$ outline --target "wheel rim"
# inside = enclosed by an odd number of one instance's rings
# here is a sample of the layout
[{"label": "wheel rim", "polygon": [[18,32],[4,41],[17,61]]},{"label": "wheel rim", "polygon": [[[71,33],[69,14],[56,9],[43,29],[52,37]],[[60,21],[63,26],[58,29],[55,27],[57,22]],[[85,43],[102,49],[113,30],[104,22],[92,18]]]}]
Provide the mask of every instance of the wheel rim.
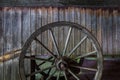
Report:
[{"label": "wheel rim", "polygon": [[[94,74],[92,78],[92,80],[100,80],[101,78],[103,65],[102,61],[103,61],[101,50],[99,45],[97,41],[93,35],[85,28],[80,25],[76,24],[77,23],[67,22],[62,21],[60,22],[55,22],[44,26],[35,31],[27,40],[25,44],[22,49],[22,51],[20,55],[19,64],[19,69],[21,80],[29,80],[31,76],[40,74],[40,75],[39,79],[36,78],[36,80],[38,80],[43,78],[45,80],[62,80],[60,79],[67,80],[80,80],[82,75],[90,72]],[[32,60],[34,60],[36,64],[37,68],[35,71],[36,72],[29,73],[27,74],[25,69],[25,59]],[[39,54],[39,58],[37,53],[37,56],[36,53],[34,54],[29,53],[29,55],[27,52],[32,44],[33,41],[36,41],[38,45],[39,43],[42,53]],[[87,66],[82,66],[83,62],[83,60],[90,56],[96,57],[95,58],[96,64],[95,68],[85,67]],[[45,45],[45,42],[40,38],[39,38],[43,33],[49,35],[50,39],[52,43],[53,49],[50,49],[49,45]],[[58,31],[60,27],[60,30],[66,29],[65,34],[61,33],[61,34],[66,35],[65,38],[67,38],[63,41],[59,43],[59,39],[56,39],[57,29]],[[83,50],[81,46],[83,43],[84,41],[86,45],[88,43],[89,43],[91,48],[90,51],[86,52],[83,53],[82,50]],[[74,45],[70,43],[71,41],[74,42],[74,39],[73,41],[71,40],[76,38],[80,38]],[[75,35],[77,31],[78,34],[79,32],[82,37],[77,36],[77,37],[72,35]],[[64,44],[64,46],[62,45],[62,49],[60,45],[63,44]],[[46,51],[47,53],[47,54],[43,52]],[[43,57],[45,55],[48,57]],[[44,36],[43,34],[43,37],[45,40]],[[45,67],[46,65],[47,63],[47,67]],[[38,65],[38,60],[39,62],[39,64]],[[35,55],[34,56],[34,57],[31,56]],[[69,47],[72,46],[74,47]],[[44,50],[42,50],[43,49],[44,47]],[[89,78],[88,80],[90,80]],[[48,65],[49,64],[51,65]],[[70,77],[71,76],[73,77]]]}]

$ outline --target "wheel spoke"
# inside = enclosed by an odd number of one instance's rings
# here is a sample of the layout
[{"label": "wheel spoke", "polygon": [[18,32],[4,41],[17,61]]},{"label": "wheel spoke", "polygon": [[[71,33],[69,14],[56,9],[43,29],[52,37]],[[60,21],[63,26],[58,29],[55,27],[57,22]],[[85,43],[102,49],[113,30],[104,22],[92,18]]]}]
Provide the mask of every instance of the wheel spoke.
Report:
[{"label": "wheel spoke", "polygon": [[[52,69],[50,68],[47,74],[51,74],[50,73]],[[51,65],[54,65],[55,60],[54,60]]]},{"label": "wheel spoke", "polygon": [[80,80],[79,77],[75,74],[69,69],[68,70],[68,71],[72,76],[78,80]]},{"label": "wheel spoke", "polygon": [[64,49],[63,53],[63,57],[65,55],[68,44],[69,40],[70,40],[70,36],[72,31],[72,27],[70,27],[66,40]]},{"label": "wheel spoke", "polygon": [[[37,66],[39,66],[45,63],[47,61],[44,61]],[[47,59],[49,60],[53,58],[51,57],[49,58]]]},{"label": "wheel spoke", "polygon": [[52,52],[40,41],[36,38],[34,39],[41,44],[50,54],[52,56],[55,58],[57,57],[52,53],[54,52]]},{"label": "wheel spoke", "polygon": [[28,75],[26,76],[29,77],[42,72],[54,67],[56,66],[54,65],[52,66],[51,66],[41,70],[39,70]]},{"label": "wheel spoke", "polygon": [[92,71],[97,72],[97,69],[90,68],[77,66],[71,65],[73,67],[78,68],[84,70]]},{"label": "wheel spoke", "polygon": [[61,72],[59,72],[57,76],[57,80],[59,80]]},{"label": "wheel spoke", "polygon": [[50,74],[46,80],[48,80],[55,74],[57,70],[55,70],[51,75]]},{"label": "wheel spoke", "polygon": [[42,58],[40,58],[29,56],[25,56],[25,58],[33,60],[39,60],[43,61],[47,62],[45,61],[49,62],[53,62],[53,60],[46,59]]},{"label": "wheel spoke", "polygon": [[81,55],[76,57],[75,59],[78,59],[84,57],[89,56],[93,54],[97,53],[97,51],[93,51],[88,53],[82,54]]},{"label": "wheel spoke", "polygon": [[[35,68],[36,70],[40,70],[39,66],[35,63]],[[44,72],[41,72],[41,75],[46,75],[44,76],[48,75]]]},{"label": "wheel spoke", "polygon": [[54,45],[58,55],[60,56],[60,53],[58,49],[57,43],[55,39],[55,37],[53,33],[52,29],[50,29],[50,32],[52,39]]},{"label": "wheel spoke", "polygon": [[65,78],[65,80],[69,80],[67,78],[66,72],[63,72],[63,74]]},{"label": "wheel spoke", "polygon": [[87,37],[88,36],[84,36],[81,40],[73,49],[74,50],[70,50],[72,51],[68,54],[68,57],[72,55],[75,50],[83,43],[83,40],[84,42]]}]

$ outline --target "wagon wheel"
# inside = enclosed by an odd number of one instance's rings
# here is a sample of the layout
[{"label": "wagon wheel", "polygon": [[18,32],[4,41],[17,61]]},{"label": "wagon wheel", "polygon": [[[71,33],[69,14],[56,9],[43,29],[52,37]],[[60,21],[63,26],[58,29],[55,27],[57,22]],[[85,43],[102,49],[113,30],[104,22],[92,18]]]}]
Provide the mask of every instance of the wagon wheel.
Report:
[{"label": "wagon wheel", "polygon": [[[21,80],[29,80],[32,76],[36,77],[33,79],[38,80],[100,80],[101,78],[103,65],[102,61],[103,61],[101,50],[99,45],[97,41],[93,35],[85,28],[78,24],[70,22],[66,22],[62,21],[60,22],[56,22],[48,24],[40,28],[33,33],[27,40],[25,44],[22,49],[20,56],[19,63],[19,68],[20,76]],[[31,72],[25,63],[26,59],[27,60],[29,61],[26,63],[31,62],[28,60],[34,60],[35,62],[35,68],[34,72]],[[32,54],[28,53],[29,47],[30,49],[34,42],[38,43],[37,44],[37,50],[39,51],[33,51],[36,53]],[[84,63],[85,61],[83,60],[88,60],[88,64],[90,59],[90,62],[93,57],[94,59],[95,64],[91,67],[92,66],[85,66]],[[93,77],[89,77],[89,75],[91,76]],[[47,36],[47,37],[45,36],[46,34]]]}]

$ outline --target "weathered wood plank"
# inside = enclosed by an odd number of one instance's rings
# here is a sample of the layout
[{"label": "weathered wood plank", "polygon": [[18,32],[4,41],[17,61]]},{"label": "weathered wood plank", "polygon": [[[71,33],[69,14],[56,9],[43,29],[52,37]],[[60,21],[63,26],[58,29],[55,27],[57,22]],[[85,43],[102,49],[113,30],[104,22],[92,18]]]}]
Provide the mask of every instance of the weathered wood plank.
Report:
[{"label": "weathered wood plank", "polygon": [[[21,14],[22,18],[21,16],[22,19],[21,26],[22,24],[21,29],[21,45],[23,46],[26,41],[31,34],[30,31],[30,8],[23,8],[22,11],[22,16]],[[25,64],[24,62],[25,66],[26,64],[25,71],[27,75],[30,71],[30,60],[25,60]],[[29,47],[29,49],[30,49],[30,48]]]},{"label": "weathered wood plank", "polygon": [[[0,49],[0,56],[4,55],[3,54],[3,46],[4,48],[3,43],[4,43],[3,36],[3,27],[4,29],[3,24],[4,24],[3,19],[4,21],[3,17],[4,13],[3,15],[3,10],[4,9],[0,8],[0,46],[1,44]],[[4,71],[3,73],[4,68],[2,67],[4,67],[2,62],[1,64],[0,62],[0,80],[4,80]]]},{"label": "weathered wood plank", "polygon": [[[12,45],[13,47],[12,40],[12,9],[10,8],[5,8],[4,11],[4,52],[7,52],[12,50]],[[4,64],[4,80],[11,80],[11,75],[8,73],[12,73],[11,72],[12,63],[11,65],[12,61],[11,59],[10,61],[6,62],[4,62],[3,66]],[[7,76],[7,77],[6,78],[6,76]]]},{"label": "weathered wood plank", "polygon": [[[71,10],[70,11],[71,7],[69,7],[65,9],[64,15],[65,14],[65,21],[67,21],[67,22],[72,22],[70,20],[71,15],[70,14],[71,14]],[[68,42],[67,52],[66,53],[69,53],[72,50],[72,46],[71,46],[71,39],[72,39],[72,35],[70,36],[69,42]],[[64,30],[64,37],[66,41],[67,35],[69,30],[69,26],[68,27],[66,27],[66,29]],[[71,31],[72,32],[72,31]],[[72,33],[71,33],[72,34]]]},{"label": "weathered wood plank", "polygon": [[[66,36],[68,35],[66,33],[67,33],[67,27],[66,26],[62,26],[59,32],[60,38],[59,39],[60,39],[59,45],[60,43],[63,43],[60,46],[62,48],[59,50],[62,51],[61,53],[63,53],[63,51],[65,47]],[[65,17],[67,16],[66,14],[67,14],[68,9],[66,8],[64,10],[60,8],[58,12],[58,19],[59,19],[59,21],[64,21],[68,19],[65,19]],[[66,13],[65,12],[66,12]],[[61,38],[61,39],[60,38]],[[63,46],[63,47],[62,46]],[[66,53],[66,52],[65,52]],[[66,55],[66,54],[65,55]]]},{"label": "weathered wood plank", "polygon": [[[53,12],[52,7],[49,7],[47,10],[48,18],[47,16],[48,21],[48,25],[50,23],[52,23],[53,17],[52,19],[53,15]],[[51,36],[50,35],[50,31],[48,34],[48,48],[52,51],[54,51],[54,48]]]},{"label": "weathered wood plank", "polygon": [[[20,49],[21,49],[21,10],[16,8],[14,8],[12,12],[13,12],[12,19],[12,36],[13,34],[12,38],[13,44],[12,48],[13,50]],[[18,58],[14,59],[13,57],[12,62],[13,60],[12,65],[12,67],[11,80],[16,80],[16,79],[20,80],[18,70]],[[14,55],[15,57],[15,52]],[[14,75],[14,76],[13,77],[13,75]]]},{"label": "weathered wood plank", "polygon": [[[60,52],[62,48],[61,45],[62,45],[61,40],[62,42],[63,36],[62,38],[61,28],[55,27],[57,28],[53,28],[55,29],[53,30],[56,42],[57,42],[58,50]],[[58,22],[59,20],[58,13],[59,13],[57,8],[52,8],[52,15],[53,13],[52,18],[52,22]],[[57,49],[56,51],[54,44],[53,46],[54,50],[57,54]]]},{"label": "weathered wood plank", "polygon": [[97,11],[97,39],[101,47],[102,47],[102,11],[103,10],[99,9]]},{"label": "weathered wood plank", "polygon": [[[31,8],[30,11],[30,33],[31,35],[34,31],[35,32],[36,28],[37,24],[36,26],[37,22],[36,19],[37,21],[36,16],[36,8]],[[37,53],[36,50],[37,49],[36,42],[34,39],[31,45],[31,55],[35,55]]]},{"label": "weathered wood plank", "polygon": [[115,10],[113,12],[113,22],[112,26],[113,32],[112,37],[113,35],[113,54],[117,55],[118,53],[118,44],[119,46],[118,42],[119,38],[118,40],[118,33],[117,35],[118,31],[117,33],[118,29],[118,19],[117,19],[119,15],[118,16],[118,12],[119,11]]},{"label": "weathered wood plank", "polygon": [[[91,18],[91,30],[93,31],[91,31],[94,37],[97,39],[97,21],[96,10],[93,9],[92,11]],[[93,46],[92,49],[93,50],[94,50]]]},{"label": "weathered wood plank", "polygon": [[[65,14],[65,17],[64,16],[60,16],[65,18],[65,22],[66,21],[69,21],[69,17],[70,19],[69,14],[69,9],[67,8],[66,7],[64,13],[60,7],[61,12],[60,10],[59,13],[61,13]],[[63,20],[64,20],[64,19],[63,18]]]},{"label": "weathered wood plank", "polygon": [[[42,25],[42,12],[41,8],[38,8],[37,11],[37,15],[36,13],[37,17],[35,18],[37,18],[36,27],[36,29],[40,28]],[[41,47],[39,43],[36,43],[37,49],[37,53],[40,54],[41,52]],[[38,39],[41,40],[41,36],[38,36]]]},{"label": "weathered wood plank", "polygon": [[[80,24],[80,12],[79,8],[75,8],[74,11],[74,21],[75,23]],[[81,37],[80,30],[75,29],[74,38],[75,36],[75,43],[74,41],[75,45],[79,43],[77,42],[79,42]],[[76,51],[76,53],[77,55],[81,54],[81,47],[79,47]]]},{"label": "weathered wood plank", "polygon": [[[71,43],[71,50],[76,46],[75,42],[76,38],[75,40],[76,37],[75,32],[77,30],[73,29],[72,28],[71,40],[70,45]],[[75,14],[74,7],[71,7],[69,10],[70,23],[71,22],[75,22]],[[77,51],[73,52],[76,53],[76,52]]]},{"label": "weathered wood plank", "polygon": [[[60,36],[61,38],[60,34],[60,30],[58,29],[61,29],[57,27],[51,30],[53,30],[53,35],[55,36],[55,40],[57,44],[58,48],[59,53],[60,51],[60,46],[61,48],[60,40],[61,42]],[[59,18],[58,17],[58,12],[57,8],[52,8],[52,22],[58,22]],[[53,43],[53,41],[51,36],[50,34],[50,38],[53,45],[53,51],[56,53],[57,53],[57,49],[56,49],[54,44]]]},{"label": "weathered wood plank", "polygon": [[[42,13],[42,26],[46,25],[48,21],[47,20],[47,8],[43,7],[41,8],[42,12],[41,15]],[[47,42],[48,38],[48,31],[46,31],[42,33],[41,38],[41,42],[48,47],[48,40]],[[44,50],[43,46],[41,49],[42,49],[41,53],[42,51],[42,54],[46,54],[47,52],[45,48]]]},{"label": "weathered wood plank", "polygon": [[[86,13],[84,8],[80,8],[80,10],[81,20],[80,18],[81,24],[82,26],[86,27],[86,18],[85,20]],[[85,53],[86,51],[86,41],[84,41],[81,45],[81,53]],[[81,33],[81,39],[86,35],[82,33]]]},{"label": "weathered wood plank", "polygon": [[[86,28],[92,33],[91,29],[92,31],[92,26],[91,28],[92,24],[92,20],[91,22],[92,18],[92,15],[91,17],[92,13],[92,10],[90,9],[86,9]],[[92,45],[89,39],[87,39],[86,44],[86,52],[91,52],[92,50]]]},{"label": "weathered wood plank", "polygon": [[106,18],[107,14],[107,12],[108,11],[104,10],[102,12],[102,43],[103,43],[102,47],[104,54],[106,54],[107,56],[108,52],[107,41],[107,23],[105,22],[107,22]]},{"label": "weathered wood plank", "polygon": [[22,26],[21,30],[22,28],[21,32],[22,30],[21,34],[22,44],[21,42],[22,47],[23,45],[30,35],[30,8],[23,8],[22,11]]},{"label": "weathered wood plank", "polygon": [[106,44],[108,44],[107,48],[108,46],[108,53],[109,55],[114,54],[113,51],[113,42],[112,44],[113,40],[112,42],[113,34],[112,36],[113,32],[112,25],[113,20],[112,22],[112,11],[111,13],[109,12],[108,11],[107,18],[108,18],[107,21],[108,21],[107,26],[107,31],[108,29],[107,33],[108,31],[107,36],[108,43]]},{"label": "weathered wood plank", "polygon": [[119,50],[120,42],[120,11],[117,11],[119,12],[115,15],[118,16],[116,18],[117,22],[116,26],[117,24],[116,28],[117,26],[117,54],[120,54],[120,48]]}]

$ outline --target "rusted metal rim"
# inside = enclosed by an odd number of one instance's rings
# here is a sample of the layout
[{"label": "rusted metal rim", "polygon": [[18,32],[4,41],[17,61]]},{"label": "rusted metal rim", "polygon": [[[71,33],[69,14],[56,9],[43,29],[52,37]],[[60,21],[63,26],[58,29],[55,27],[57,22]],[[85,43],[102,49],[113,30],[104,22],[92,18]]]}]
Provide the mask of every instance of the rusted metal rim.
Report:
[{"label": "rusted metal rim", "polygon": [[[103,67],[103,62],[102,51],[98,42],[94,36],[84,27],[78,24],[70,22],[60,21],[61,22],[56,22],[48,24],[44,26],[43,26],[37,30],[28,38],[23,47],[20,55],[19,64],[19,69],[21,80],[27,80],[27,78],[32,76],[38,73],[40,73],[43,77],[44,75],[44,80],[51,80],[49,79],[55,80],[59,80],[61,79],[66,80],[70,80],[70,78],[68,77],[72,76],[72,80],[80,80],[80,78],[79,74],[81,74],[81,72],[79,71],[84,70],[91,71],[95,73],[93,79],[91,80],[101,80],[102,71]],[[67,36],[65,42],[64,48],[61,54],[58,47],[58,46],[56,42],[55,36],[54,36],[52,28],[54,28],[58,27],[59,28],[63,26],[68,27],[69,27]],[[26,53],[31,44],[34,40],[40,44],[43,48],[49,52],[49,54],[48,52],[49,57],[45,58],[41,56],[41,57],[38,58],[30,56],[26,56]],[[38,59],[44,62],[44,63],[51,62],[52,62],[51,66],[47,67],[43,69],[41,69],[41,66],[43,65],[38,65],[36,64],[39,69],[36,70],[36,71],[26,75],[25,70],[26,69],[24,63],[25,58],[31,59],[34,60],[38,60]],[[67,48],[69,43],[69,39],[72,33],[70,32],[74,29],[76,29],[81,32],[85,34],[82,38],[72,50],[68,53],[66,53]],[[49,31],[53,42],[54,48],[55,46],[56,53],[53,52],[42,43],[37,37],[37,36],[42,34],[42,33],[46,31]],[[87,39],[89,39],[90,43],[91,42],[94,49],[94,51],[86,53],[86,54],[77,55],[73,52]],[[96,56],[96,68],[90,68],[84,67],[82,66],[83,62],[82,57],[83,59],[87,56],[92,55],[95,54]],[[49,70],[47,74],[44,71],[53,69],[54,67],[54,71],[53,73],[49,73]],[[71,57],[74,56],[76,57]],[[78,60],[79,58],[79,62]]]}]

